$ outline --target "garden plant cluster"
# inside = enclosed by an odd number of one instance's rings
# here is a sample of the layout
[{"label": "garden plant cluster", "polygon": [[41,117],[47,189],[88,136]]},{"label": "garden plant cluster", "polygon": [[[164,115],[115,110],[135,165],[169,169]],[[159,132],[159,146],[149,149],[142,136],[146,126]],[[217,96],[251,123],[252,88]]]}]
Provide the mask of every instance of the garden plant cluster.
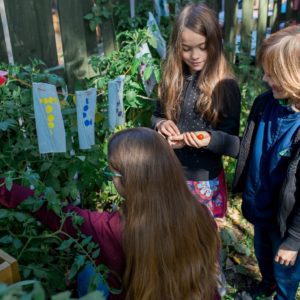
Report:
[{"label": "garden plant cluster", "polygon": [[[67,153],[41,155],[38,151],[32,96],[32,82],[45,82],[55,85],[59,91],[67,85],[63,78],[49,72],[43,62],[36,58],[32,60],[32,64],[28,66],[0,64],[1,75],[0,80],[0,177],[5,177],[5,185],[9,190],[14,182],[35,188],[35,197],[30,198],[23,203],[21,209],[11,210],[0,207],[0,247],[18,260],[22,281],[12,286],[0,285],[0,297],[20,297],[15,299],[47,299],[71,299],[77,273],[87,263],[93,263],[101,254],[101,249],[87,236],[83,236],[79,231],[76,238],[67,235],[60,229],[55,232],[49,232],[28,213],[36,210],[44,203],[58,215],[62,217],[62,226],[66,218],[72,218],[75,226],[80,226],[82,219],[74,214],[62,214],[62,208],[65,204],[74,202],[85,208],[96,209],[116,209],[122,200],[117,194],[111,182],[106,179],[102,171],[106,166],[107,144],[108,138],[114,133],[108,128],[107,112],[108,106],[107,83],[120,75],[125,75],[124,94],[124,104],[126,115],[126,124],[115,129],[142,126],[149,126],[151,115],[157,99],[157,87],[150,97],[146,95],[139,71],[140,64],[144,62],[147,66],[143,76],[146,81],[153,73],[158,83],[160,79],[160,60],[152,37],[144,27],[147,19],[147,7],[137,6],[137,18],[125,23],[129,18],[118,18],[123,21],[117,24],[119,49],[106,56],[93,55],[89,62],[96,75],[83,81],[77,82],[76,90],[97,87],[97,107],[95,119],[96,144],[89,150],[80,150],[78,141],[75,97],[70,93],[66,99],[59,93],[67,140]],[[243,130],[252,101],[263,89],[260,70],[253,65],[253,58],[240,54],[238,60],[233,66],[241,88],[242,102],[241,131]],[[225,228],[222,233],[223,241],[223,261],[225,265],[229,255],[238,259],[235,253],[246,256],[252,254],[248,246],[243,247],[233,231]],[[86,18],[90,25],[91,29],[109,15],[109,11],[104,15],[98,16],[96,6]],[[229,186],[234,172],[234,160],[225,158],[224,162]],[[171,26],[172,15],[168,20],[161,19],[161,30],[164,37],[168,39]],[[136,59],[136,53],[145,41],[149,45],[152,57],[144,56]],[[96,267],[105,280],[108,271],[106,266],[101,265]],[[92,292],[86,299],[101,299],[100,292]],[[226,297],[231,300],[236,290],[233,286]],[[231,52],[230,47],[226,45],[227,53]],[[95,2],[100,6],[104,0]],[[116,293],[120,291],[111,290]]]}]

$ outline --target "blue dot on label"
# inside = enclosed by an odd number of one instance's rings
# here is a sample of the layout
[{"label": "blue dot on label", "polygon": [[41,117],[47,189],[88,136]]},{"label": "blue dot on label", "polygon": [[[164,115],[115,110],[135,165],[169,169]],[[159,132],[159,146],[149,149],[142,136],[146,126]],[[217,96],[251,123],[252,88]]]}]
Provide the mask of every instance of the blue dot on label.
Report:
[{"label": "blue dot on label", "polygon": [[83,108],[84,111],[87,111],[89,107],[87,106],[89,105],[85,105]]}]

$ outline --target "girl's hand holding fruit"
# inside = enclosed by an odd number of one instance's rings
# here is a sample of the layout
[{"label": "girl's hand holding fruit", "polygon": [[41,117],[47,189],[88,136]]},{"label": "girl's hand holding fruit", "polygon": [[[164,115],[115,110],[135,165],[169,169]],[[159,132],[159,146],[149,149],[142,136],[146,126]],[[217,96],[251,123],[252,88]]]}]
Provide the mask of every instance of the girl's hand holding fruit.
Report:
[{"label": "girl's hand holding fruit", "polygon": [[185,144],[191,147],[200,148],[205,147],[209,144],[211,139],[211,135],[208,132],[204,131],[198,131],[196,132],[185,132],[183,135],[183,139]]}]

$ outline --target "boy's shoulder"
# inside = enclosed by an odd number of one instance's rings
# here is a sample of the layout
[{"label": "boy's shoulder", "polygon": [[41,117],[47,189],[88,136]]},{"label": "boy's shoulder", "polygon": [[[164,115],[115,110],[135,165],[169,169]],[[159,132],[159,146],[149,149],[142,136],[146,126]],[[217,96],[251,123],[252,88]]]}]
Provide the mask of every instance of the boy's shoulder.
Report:
[{"label": "boy's shoulder", "polygon": [[266,102],[275,98],[273,96],[272,90],[269,90],[263,93],[258,96],[257,97],[254,102],[254,103],[256,102],[261,103]]},{"label": "boy's shoulder", "polygon": [[270,100],[274,99],[272,92],[273,91],[268,91],[266,92],[261,94],[255,99],[251,108],[250,117],[251,118],[257,116],[262,115],[263,112],[266,106],[270,101]]}]

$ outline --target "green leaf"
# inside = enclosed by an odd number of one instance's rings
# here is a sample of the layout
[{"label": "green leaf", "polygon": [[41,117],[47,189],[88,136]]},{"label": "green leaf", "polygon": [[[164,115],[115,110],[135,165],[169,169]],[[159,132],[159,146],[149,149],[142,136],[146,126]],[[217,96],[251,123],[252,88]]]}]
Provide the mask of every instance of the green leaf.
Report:
[{"label": "green leaf", "polygon": [[236,236],[232,230],[227,228],[223,228],[220,233],[222,242],[225,246],[233,245],[237,243],[237,239]]},{"label": "green leaf", "polygon": [[9,213],[10,212],[6,209],[0,209],[0,219],[3,219],[8,217]]},{"label": "green leaf", "polygon": [[97,24],[94,20],[90,20],[89,25],[90,30],[93,32],[96,30]]},{"label": "green leaf", "polygon": [[34,268],[33,271],[34,275],[40,279],[45,278],[47,278],[47,274],[46,270],[44,270],[39,267],[38,268]]},{"label": "green leaf", "polygon": [[243,244],[237,243],[238,244],[234,245],[235,250],[239,253],[244,255],[249,256],[251,252],[250,253],[250,249],[247,246]]},{"label": "green leaf", "polygon": [[89,13],[85,15],[84,18],[86,20],[90,20],[94,18],[94,14],[93,13]]},{"label": "green leaf", "polygon": [[52,165],[52,163],[50,162],[45,162],[41,165],[40,170],[41,171],[43,172],[49,169]]},{"label": "green leaf", "polygon": [[66,108],[62,110],[62,115],[64,116],[71,115],[75,115],[77,111],[76,112],[76,108]]},{"label": "green leaf", "polygon": [[64,291],[66,292],[62,292],[58,294],[52,296],[51,299],[52,300],[69,300],[71,296],[71,292],[69,291]]},{"label": "green leaf", "polygon": [[58,250],[62,251],[68,248],[73,244],[74,241],[71,237],[70,239],[63,241],[61,245],[57,248]]},{"label": "green leaf", "polygon": [[139,59],[134,59],[133,64],[131,70],[131,74],[134,75],[137,73],[138,67],[139,67],[141,62],[140,61]]},{"label": "green leaf", "polygon": [[103,294],[102,292],[98,291],[94,291],[90,293],[85,296],[80,298],[80,300],[104,300],[106,299]]},{"label": "green leaf", "polygon": [[5,131],[9,129],[9,128],[13,128],[17,127],[17,122],[15,120],[11,119],[7,119],[7,120],[0,122],[0,130]]},{"label": "green leaf", "polygon": [[13,216],[14,216],[15,219],[19,222],[24,222],[28,217],[28,215],[24,213],[20,212],[15,212]]},{"label": "green leaf", "polygon": [[83,247],[84,246],[88,244],[92,241],[92,236],[89,236],[84,239],[83,240],[81,243]]},{"label": "green leaf", "polygon": [[16,239],[13,240],[13,244],[16,249],[18,249],[22,247],[23,245],[24,244],[20,241],[22,240],[20,240],[16,238]]},{"label": "green leaf", "polygon": [[98,258],[98,257],[100,253],[100,249],[95,250],[92,254],[92,258],[94,259]]},{"label": "green leaf", "polygon": [[76,156],[77,158],[83,162],[85,161],[86,157],[87,156]]},{"label": "green leaf", "polygon": [[156,49],[157,49],[157,41],[151,32],[150,38],[149,36],[148,42],[150,45],[151,46]]},{"label": "green leaf", "polygon": [[143,78],[144,76],[144,80],[148,80],[149,79],[151,75],[153,70],[151,66],[147,66],[145,70],[144,74]]},{"label": "green leaf", "polygon": [[13,181],[13,179],[9,177],[8,176],[5,180],[6,189],[9,191],[12,189]]},{"label": "green leaf", "polygon": [[0,239],[0,244],[8,244],[12,243],[13,239],[12,236],[8,235],[6,235],[1,238]]},{"label": "green leaf", "polygon": [[157,82],[159,83],[161,78],[161,75],[160,70],[156,69],[154,71],[154,75]]},{"label": "green leaf", "polygon": [[46,295],[44,290],[39,282],[37,282],[34,284],[34,288],[32,292],[33,298],[33,300],[44,300],[46,299]]},{"label": "green leaf", "polygon": [[57,195],[53,188],[51,187],[46,187],[45,192],[45,197],[49,202],[57,200]]},{"label": "green leaf", "polygon": [[37,199],[33,197],[29,197],[18,206],[22,208],[23,209],[28,210],[32,212],[34,212],[38,210],[43,205],[44,201],[45,200],[39,199]]},{"label": "green leaf", "polygon": [[85,256],[81,255],[77,255],[79,256],[76,256],[75,260],[71,267],[71,269],[68,275],[68,278],[71,279],[75,277],[79,270],[84,264],[85,260]]},{"label": "green leaf", "polygon": [[28,278],[31,272],[31,269],[27,268],[23,269],[23,276],[24,278]]},{"label": "green leaf", "polygon": [[105,79],[101,77],[101,79],[100,77],[97,81],[97,87],[98,89],[102,89],[105,85]]},{"label": "green leaf", "polygon": [[74,215],[73,217],[72,215],[72,223],[75,225],[81,226],[83,224],[84,220],[84,218],[78,215]]},{"label": "green leaf", "polygon": [[135,101],[136,99],[136,92],[133,90],[129,90],[127,91],[125,96],[127,101],[130,103]]}]

